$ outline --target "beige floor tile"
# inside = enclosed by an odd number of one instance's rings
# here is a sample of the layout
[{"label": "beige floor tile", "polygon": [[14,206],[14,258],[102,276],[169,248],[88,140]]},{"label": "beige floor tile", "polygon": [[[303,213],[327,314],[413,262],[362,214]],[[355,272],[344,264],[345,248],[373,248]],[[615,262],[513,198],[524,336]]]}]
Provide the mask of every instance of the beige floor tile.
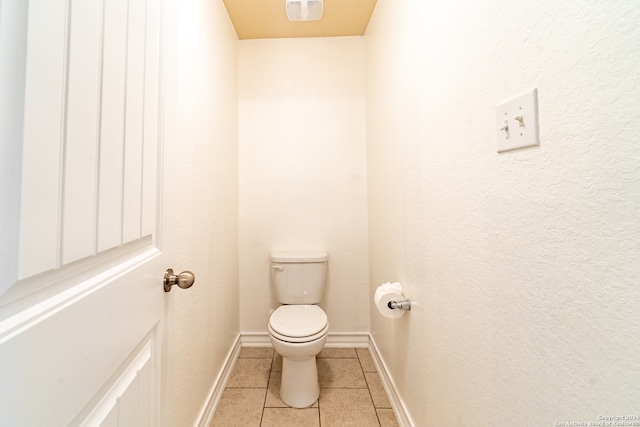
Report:
[{"label": "beige floor tile", "polygon": [[263,417],[261,427],[320,427],[319,412],[318,408],[295,409],[293,408],[264,408]]},{"label": "beige floor tile", "polygon": [[271,347],[242,347],[240,351],[239,358],[272,358],[275,350]]},{"label": "beige floor tile", "polygon": [[261,420],[266,389],[252,388],[226,388],[222,396],[210,425],[210,427],[259,427]]},{"label": "beige floor tile", "polygon": [[376,372],[377,370],[372,358],[369,348],[357,348],[356,351],[361,364],[362,368],[364,372]]},{"label": "beige floor tile", "polygon": [[368,387],[373,401],[376,408],[392,408],[388,398],[381,380],[377,372],[365,372],[365,376]]},{"label": "beige floor tile", "polygon": [[356,352],[354,348],[325,348],[316,356],[319,358],[356,358],[357,356]]},{"label": "beige floor tile", "polygon": [[396,417],[394,413],[393,409],[376,409],[378,417],[381,427],[399,427]]},{"label": "beige floor tile", "polygon": [[267,388],[272,360],[267,358],[238,358],[236,362],[226,387],[260,387]]},{"label": "beige floor tile", "polygon": [[368,388],[360,364],[357,359],[341,359],[325,358],[323,359],[317,359],[320,387],[323,388]]},{"label": "beige floor tile", "polygon": [[282,371],[282,357],[270,347],[243,347],[217,409],[210,427],[310,426],[317,427],[367,427],[372,426],[397,427],[398,423],[368,349],[364,348],[351,349],[337,348],[323,349],[317,360],[321,392],[320,399],[309,408],[301,409],[290,408],[280,398],[279,393]]},{"label": "beige floor tile", "polygon": [[271,407],[275,408],[279,408],[288,407],[281,399],[279,393],[281,382],[281,372],[277,372],[272,371],[270,376],[266,399],[265,402],[265,407],[267,408]]},{"label": "beige floor tile", "polygon": [[274,352],[274,355],[272,365],[272,371],[282,371],[282,356],[280,355],[276,352]]},{"label": "beige floor tile", "polygon": [[[278,371],[272,371],[270,377],[265,403],[265,407],[284,408],[289,406],[281,400],[279,392],[281,384],[281,376],[282,372]],[[310,407],[318,407],[318,403],[317,401]]]},{"label": "beige floor tile", "polygon": [[321,389],[319,404],[321,427],[377,427],[380,425],[370,396],[368,390],[364,389]]}]

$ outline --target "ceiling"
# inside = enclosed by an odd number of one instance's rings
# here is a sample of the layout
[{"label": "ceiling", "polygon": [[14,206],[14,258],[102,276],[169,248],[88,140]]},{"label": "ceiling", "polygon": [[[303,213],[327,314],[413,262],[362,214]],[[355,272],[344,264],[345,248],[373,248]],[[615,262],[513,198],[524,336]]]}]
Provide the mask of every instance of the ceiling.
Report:
[{"label": "ceiling", "polygon": [[322,19],[317,21],[290,22],[287,18],[285,0],[223,0],[239,39],[286,38],[313,37],[363,36],[377,0],[324,0],[324,9]]}]

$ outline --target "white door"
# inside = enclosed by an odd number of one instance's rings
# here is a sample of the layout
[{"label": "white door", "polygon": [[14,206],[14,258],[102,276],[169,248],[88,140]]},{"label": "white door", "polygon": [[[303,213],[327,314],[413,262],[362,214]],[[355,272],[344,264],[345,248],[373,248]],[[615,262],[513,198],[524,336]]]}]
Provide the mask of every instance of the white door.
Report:
[{"label": "white door", "polygon": [[165,266],[161,249],[161,172],[160,89],[160,0],[0,0],[0,93],[12,95],[1,100],[0,143],[11,158],[0,161],[0,166],[18,162],[19,175],[11,183],[3,182],[0,191],[20,195],[9,199],[2,217],[9,218],[1,232],[9,248],[2,265],[9,273],[0,285],[0,426],[64,426],[68,425],[143,426],[160,424],[161,348],[165,294],[161,285]]}]

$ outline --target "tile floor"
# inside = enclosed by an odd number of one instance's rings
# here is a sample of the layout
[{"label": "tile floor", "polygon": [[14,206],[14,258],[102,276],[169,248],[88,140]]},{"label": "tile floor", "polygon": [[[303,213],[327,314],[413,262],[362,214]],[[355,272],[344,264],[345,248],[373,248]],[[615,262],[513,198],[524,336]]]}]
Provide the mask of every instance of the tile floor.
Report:
[{"label": "tile floor", "polygon": [[265,427],[269,426],[286,427],[346,427],[350,426],[365,427],[392,427],[398,424],[368,349],[364,348],[324,348],[317,358],[320,387],[320,398],[311,407],[303,409],[292,408],[283,403],[279,397],[279,390],[282,366],[282,358],[271,347],[265,348],[243,347],[240,353],[212,420],[210,427]]}]

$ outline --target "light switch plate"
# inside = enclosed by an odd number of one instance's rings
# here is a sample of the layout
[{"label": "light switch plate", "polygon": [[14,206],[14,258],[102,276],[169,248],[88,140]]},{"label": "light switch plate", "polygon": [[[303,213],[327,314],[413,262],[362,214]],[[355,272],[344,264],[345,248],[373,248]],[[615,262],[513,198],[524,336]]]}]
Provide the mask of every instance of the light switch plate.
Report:
[{"label": "light switch plate", "polygon": [[497,151],[501,152],[540,145],[539,144],[538,105],[537,94],[537,89],[533,88],[496,106]]}]

